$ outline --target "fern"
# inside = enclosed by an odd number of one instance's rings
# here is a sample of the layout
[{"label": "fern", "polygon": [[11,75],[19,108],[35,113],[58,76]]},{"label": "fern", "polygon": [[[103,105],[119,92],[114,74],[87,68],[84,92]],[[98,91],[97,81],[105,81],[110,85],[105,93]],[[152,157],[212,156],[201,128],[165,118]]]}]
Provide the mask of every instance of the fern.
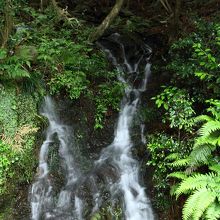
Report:
[{"label": "fern", "polygon": [[194,123],[196,123],[205,122],[203,121],[207,122],[213,119],[211,118],[213,117],[211,117],[207,115],[201,115],[197,116],[194,120]]},{"label": "fern", "polygon": [[[215,106],[208,109],[212,116],[202,115],[195,118],[194,122],[197,123],[202,122],[204,123],[198,131],[199,137],[195,141],[193,149],[188,157],[181,159],[178,154],[174,155],[170,155],[165,159],[169,159],[173,161],[170,166],[180,168],[186,168],[184,172],[176,172],[172,173],[167,177],[173,177],[179,179],[181,181],[172,187],[172,194],[176,196],[176,198],[183,194],[190,194],[184,205],[183,210],[183,220],[197,220],[201,219],[212,220],[216,220],[220,219],[220,165],[218,161],[216,161],[216,157],[213,156],[220,144],[220,101],[210,101],[210,103]],[[195,169],[199,171],[199,167],[204,165],[208,165],[208,169],[212,172],[204,174],[199,173],[195,174]],[[191,175],[186,171],[190,169]]]},{"label": "fern", "polygon": [[13,79],[28,78],[30,78],[30,76],[29,72],[24,69],[20,68],[15,68],[14,70],[10,71],[8,71],[8,78]]},{"label": "fern", "polygon": [[191,195],[188,199],[184,205],[183,210],[183,220],[189,220],[189,219],[191,220],[192,215],[196,208],[195,204],[197,203],[198,198],[199,194],[193,194],[195,195]]},{"label": "fern", "polygon": [[177,198],[182,194],[187,194],[192,191],[198,189],[206,187],[208,184],[212,183],[216,184],[215,183],[214,177],[216,177],[216,174],[212,173],[208,174],[205,174],[207,175],[201,174],[196,174],[185,179],[181,182],[175,193]]},{"label": "fern", "polygon": [[168,177],[172,177],[177,178],[183,180],[187,178],[187,174],[184,172],[174,172],[170,174],[169,173]]},{"label": "fern", "polygon": [[212,152],[213,150],[214,152],[215,148],[213,145],[203,144],[205,145],[201,145],[198,147],[194,148],[190,155],[191,161],[191,163],[196,162],[194,163],[199,163],[208,164],[208,159]]},{"label": "fern", "polygon": [[[220,167],[216,164],[212,166],[218,171],[217,173],[201,174],[196,174],[192,176],[182,178],[182,181],[174,191],[174,195],[178,198],[182,194],[191,194],[184,204],[183,211],[183,220],[199,220],[202,216],[206,215],[207,219],[213,220],[217,219],[217,218],[220,213],[220,206],[214,211],[213,204],[217,202],[219,204],[220,192],[220,180],[219,171]],[[177,172],[169,175],[170,176],[178,178],[183,177],[181,172]],[[218,216],[212,219],[211,216]],[[213,211],[214,215],[210,215]]]},{"label": "fern", "polygon": [[208,168],[211,170],[215,172],[220,174],[220,164],[218,163],[216,163],[212,165]]},{"label": "fern", "polygon": [[212,191],[205,188],[201,188],[203,189],[197,191],[196,193],[200,195],[198,195],[198,200],[196,206],[196,208],[193,214],[193,219],[198,220],[202,217],[203,214],[210,205],[216,200],[216,196],[215,192]]},{"label": "fern", "polygon": [[166,160],[174,161],[175,160],[180,159],[180,154],[178,153],[172,153],[168,155],[165,159]]},{"label": "fern", "polygon": [[216,149],[216,146],[214,145],[218,144],[218,143],[220,140],[219,135],[218,137],[218,133],[213,133],[213,134],[208,136],[204,136],[200,137],[195,140],[194,149],[201,146],[202,145],[209,145],[207,144],[213,145]]},{"label": "fern", "polygon": [[[212,107],[208,109],[212,114],[215,117],[212,117],[205,115],[198,116],[195,120],[197,122],[206,121],[198,131],[199,137],[195,140],[195,144],[194,145],[193,150],[190,155],[192,162],[197,163],[209,164],[209,159],[212,155],[212,152],[215,151],[218,146],[220,146],[220,118],[216,118],[218,111],[213,107]],[[219,103],[215,104],[218,105]]]},{"label": "fern", "polygon": [[205,218],[208,220],[219,220],[220,218],[220,204],[217,202],[215,202],[211,204],[207,209],[205,213]]},{"label": "fern", "polygon": [[199,130],[198,133],[202,136],[208,136],[212,134],[214,132],[218,130],[220,130],[220,121],[211,120],[210,118],[210,121],[206,122]]},{"label": "fern", "polygon": [[184,206],[183,211],[183,219],[186,220],[199,220],[203,214],[206,209],[215,201],[215,193],[211,191],[206,188],[202,188],[195,191],[194,192],[187,200]]},{"label": "fern", "polygon": [[183,167],[189,164],[190,162],[190,158],[183,158],[185,159],[181,159],[177,160],[170,164],[172,167]]}]

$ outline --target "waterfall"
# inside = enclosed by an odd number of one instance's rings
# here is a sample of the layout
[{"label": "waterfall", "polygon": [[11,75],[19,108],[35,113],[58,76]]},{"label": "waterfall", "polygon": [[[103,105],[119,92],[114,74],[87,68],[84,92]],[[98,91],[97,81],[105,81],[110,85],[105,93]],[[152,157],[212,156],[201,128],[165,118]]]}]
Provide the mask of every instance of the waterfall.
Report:
[{"label": "waterfall", "polygon": [[[118,80],[126,84],[124,96],[121,102],[120,112],[112,144],[103,149],[98,160],[94,161],[94,165],[89,172],[85,172],[80,169],[77,164],[77,153],[73,150],[76,147],[71,134],[72,132],[71,127],[62,123],[56,110],[56,105],[50,97],[46,96],[41,113],[48,119],[49,125],[46,131],[46,138],[42,145],[40,150],[38,171],[36,179],[32,186],[30,195],[31,205],[31,220],[82,220],[92,216],[96,212],[106,204],[112,204],[119,203],[123,210],[122,219],[129,220],[154,220],[154,217],[150,202],[145,193],[145,189],[139,182],[139,165],[132,155],[132,149],[134,146],[131,135],[132,125],[141,102],[141,93],[146,90],[147,81],[149,77],[151,64],[149,62],[151,50],[146,44],[136,50],[135,54],[128,54],[129,48],[123,44],[120,34],[113,34],[108,39],[104,39],[99,42],[99,46],[105,51],[109,59],[120,72]],[[53,177],[50,172],[49,150],[58,144],[58,154],[64,177],[63,185],[58,190],[54,188]],[[144,125],[140,123],[140,138],[142,143],[145,143],[144,134]],[[114,44],[115,48],[108,48],[108,41]],[[120,51],[120,56],[117,55]]]},{"label": "waterfall", "polygon": [[[150,48],[147,49],[149,53],[146,58],[142,53],[136,57],[135,61],[129,63],[124,45],[120,41],[120,34],[114,34],[110,37],[115,41],[120,48],[122,56],[121,63],[117,61],[117,57],[115,57],[111,50],[107,49],[101,43],[99,44],[107,54],[119,71],[125,71],[122,75],[119,76],[119,80],[128,84],[121,104],[120,113],[113,143],[105,149],[103,151],[98,162],[100,164],[104,164],[110,157],[112,161],[113,166],[117,167],[117,170],[120,176],[118,181],[115,185],[114,190],[122,192],[125,209],[125,220],[153,220],[154,218],[149,199],[146,197],[144,188],[139,185],[139,169],[138,162],[132,158],[131,149],[133,145],[131,138],[130,131],[133,119],[137,110],[140,99],[140,94],[146,90],[147,80],[150,74],[150,63],[148,62],[151,52]],[[131,82],[127,74],[131,74],[136,78],[139,74],[143,75],[138,85],[135,88],[134,81]],[[142,74],[139,68],[143,61],[145,66]],[[142,140],[143,142],[143,137],[141,135]]]},{"label": "waterfall", "polygon": [[[46,132],[46,139],[43,143],[40,150],[38,172],[38,176],[35,182],[32,186],[31,191],[31,207],[32,213],[31,218],[32,220],[47,219],[54,219],[57,215],[62,216],[63,212],[65,217],[57,217],[57,219],[63,219],[70,220],[75,219],[71,216],[74,215],[73,208],[71,202],[72,191],[67,187],[74,184],[79,176],[79,172],[75,164],[73,156],[71,152],[72,142],[70,128],[59,121],[59,118],[55,110],[55,104],[49,96],[46,96],[44,102],[43,108],[41,114],[47,118],[49,122],[48,128]],[[62,165],[65,175],[66,182],[65,185],[59,194],[56,203],[53,195],[53,188],[51,182],[51,178],[49,173],[48,164],[48,155],[49,149],[56,140],[56,136],[59,143],[59,155],[62,160]],[[79,199],[75,199],[76,212],[77,212],[80,201]]]}]

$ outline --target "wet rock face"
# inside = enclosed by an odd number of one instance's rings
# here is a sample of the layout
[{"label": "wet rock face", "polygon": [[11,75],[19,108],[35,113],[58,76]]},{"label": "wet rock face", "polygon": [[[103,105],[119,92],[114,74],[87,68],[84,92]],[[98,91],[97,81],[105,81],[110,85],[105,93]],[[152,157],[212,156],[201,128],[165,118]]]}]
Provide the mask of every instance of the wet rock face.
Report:
[{"label": "wet rock face", "polygon": [[[124,73],[126,80],[132,88],[137,88],[137,89],[141,86],[142,80],[144,76],[146,65],[149,61],[151,57],[152,53],[152,49],[148,45],[135,35],[120,35],[119,33],[115,33],[103,38],[97,43],[101,48],[105,48],[104,50],[108,54],[111,50],[111,55],[107,57],[111,63],[120,71]],[[135,97],[135,91],[129,94]],[[128,97],[129,100],[132,97]]]},{"label": "wet rock face", "polygon": [[[98,45],[102,45],[102,47],[108,48],[116,59],[117,60],[111,60],[111,56],[110,58],[110,62],[113,62],[114,65],[117,61],[117,65],[121,65],[124,66],[123,71],[129,73],[130,71],[127,65],[125,65],[129,63],[132,66],[139,63],[139,59],[142,64],[143,67],[149,59],[150,56],[152,52],[152,49],[140,39],[137,36],[133,35],[128,36],[124,35],[120,35],[119,33],[114,33],[109,36],[103,37],[103,38],[99,40]],[[126,53],[126,62],[124,59]]]},{"label": "wet rock face", "polygon": [[[70,100],[58,100],[58,107],[60,114],[61,120],[66,124],[72,126],[74,139],[76,143],[79,147],[79,152],[86,157],[88,161],[92,160],[97,159],[103,147],[108,145],[112,142],[114,134],[114,128],[117,118],[117,112],[114,112],[106,118],[104,128],[102,129],[94,129],[94,118],[95,108],[92,103],[87,100],[82,101],[78,102],[74,102]],[[92,166],[92,162],[89,162],[88,166]]]}]

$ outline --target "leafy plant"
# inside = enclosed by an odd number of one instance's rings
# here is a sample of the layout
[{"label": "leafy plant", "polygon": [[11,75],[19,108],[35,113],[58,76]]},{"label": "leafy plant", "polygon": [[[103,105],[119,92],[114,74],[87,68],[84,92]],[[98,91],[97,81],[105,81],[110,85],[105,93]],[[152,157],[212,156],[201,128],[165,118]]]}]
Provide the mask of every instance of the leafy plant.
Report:
[{"label": "leafy plant", "polygon": [[2,194],[5,193],[7,189],[7,183],[8,179],[13,177],[14,173],[13,169],[11,169],[11,165],[15,163],[18,159],[11,150],[10,146],[6,144],[0,140],[0,195],[4,195]]},{"label": "leafy plant", "polygon": [[153,179],[154,187],[155,185],[154,192],[156,197],[154,202],[157,207],[162,209],[165,205],[167,208],[172,204],[172,200],[169,195],[169,190],[171,182],[167,177],[169,173],[175,170],[175,166],[171,166],[170,161],[172,159],[182,157],[190,152],[192,145],[191,141],[187,142],[182,141],[180,142],[176,139],[168,134],[162,133],[157,134],[149,135],[147,141],[148,139],[147,146],[147,151],[149,151],[150,156],[146,164],[154,168]]},{"label": "leafy plant", "polygon": [[[196,43],[193,45],[194,51],[194,57],[197,61],[198,59],[199,65],[198,70],[195,71],[195,76],[199,78],[202,81],[207,84],[207,88],[213,90],[214,93],[219,94],[219,89],[220,77],[215,73],[219,71],[219,69],[220,65],[218,57],[212,54],[214,52],[209,48],[202,48],[205,47],[200,44],[202,43]],[[219,47],[218,43],[218,41],[217,39],[220,37],[216,37],[216,40],[213,44],[217,44]]]},{"label": "leafy plant", "polygon": [[114,81],[115,82],[111,82],[99,85],[99,90],[97,95],[95,98],[96,107],[95,120],[95,127],[96,129],[101,128],[103,128],[104,117],[107,112],[109,108],[111,108],[118,111],[119,110],[119,106],[120,100],[121,100],[125,85],[122,83]]},{"label": "leafy plant", "polygon": [[52,79],[51,77],[50,85],[50,89],[52,94],[53,94],[57,93],[63,90],[66,90],[69,95],[70,98],[72,99],[76,99],[80,97],[81,93],[85,92],[87,88],[88,82],[89,82],[86,78],[86,76],[84,72],[76,71],[77,72],[69,71],[65,71],[64,73],[56,74]]},{"label": "leafy plant", "polygon": [[182,129],[189,132],[192,130],[193,120],[193,116],[195,113],[192,107],[194,101],[189,96],[186,92],[186,91],[179,89],[176,87],[164,87],[164,90],[160,94],[153,98],[158,108],[162,107],[166,110],[164,119],[163,120],[164,123],[168,121],[170,125],[171,128],[175,128]]},{"label": "leafy plant", "polygon": [[0,79],[19,79],[27,77],[30,78],[30,75],[27,69],[30,67],[30,62],[27,58],[26,60],[27,57],[19,57],[15,55],[11,56],[8,55],[8,51],[5,49],[0,49]]},{"label": "leafy plant", "polygon": [[[181,167],[187,167],[186,171],[175,172],[168,175],[182,180],[181,181],[173,190],[174,195],[178,198],[182,194],[190,194],[184,205],[183,212],[183,219],[186,220],[190,219],[195,220],[204,219],[202,218],[217,220],[220,216],[220,172],[219,159],[218,152],[218,148],[220,144],[219,140],[220,136],[220,100],[209,100],[208,103],[212,105],[207,109],[211,114],[211,116],[205,115],[201,115],[195,118],[195,122],[205,122],[198,131],[199,137],[196,139],[192,150],[188,157],[184,158],[178,157],[175,158],[171,155],[169,159],[173,159],[177,160],[172,163],[172,166]],[[204,173],[198,172],[194,172],[200,168],[205,166],[203,165],[208,165],[208,172]]]},{"label": "leafy plant", "polygon": [[211,158],[213,157],[212,153],[220,146],[220,101],[218,100],[211,100],[207,101],[207,102],[212,105],[206,110],[211,113],[211,116],[206,115],[202,115],[198,116],[195,120],[197,122],[205,122],[202,126],[198,131],[199,137],[195,140],[195,144],[194,145],[193,150],[191,153],[191,160],[197,163],[201,163],[204,164],[208,163]]},{"label": "leafy plant", "polygon": [[[220,218],[220,203],[219,199],[220,195],[220,167],[218,163],[213,166],[209,167],[210,170],[214,170],[214,172],[210,172],[206,174],[193,174],[189,176],[183,174],[181,177],[182,182],[178,185],[174,192],[177,198],[183,194],[190,194],[184,205],[183,210],[183,220],[197,220],[205,218],[205,219],[216,220]],[[175,173],[169,175],[170,177],[174,177],[179,178],[181,174]]]}]

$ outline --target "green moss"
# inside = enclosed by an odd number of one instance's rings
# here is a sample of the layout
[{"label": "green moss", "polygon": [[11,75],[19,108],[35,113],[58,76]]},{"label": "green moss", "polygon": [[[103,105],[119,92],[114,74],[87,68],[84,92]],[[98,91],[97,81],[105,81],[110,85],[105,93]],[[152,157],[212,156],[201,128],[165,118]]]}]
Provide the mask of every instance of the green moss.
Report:
[{"label": "green moss", "polygon": [[7,208],[3,210],[0,210],[0,220],[7,220],[5,219],[10,220],[14,220],[12,216],[13,209],[11,208]]},{"label": "green moss", "polygon": [[17,106],[16,103],[16,91],[15,87],[1,87],[0,92],[0,98],[1,96],[0,103],[0,132],[8,137],[12,137],[15,135],[16,129],[18,126],[18,116],[16,113]]},{"label": "green moss", "polygon": [[[20,91],[13,85],[6,84],[0,88],[0,123],[1,127],[0,132],[0,142],[1,146],[0,157],[5,160],[0,161],[0,171],[1,175],[0,180],[0,195],[2,199],[0,199],[0,206],[5,203],[4,198],[12,200],[19,185],[24,185],[29,183],[33,178],[35,171],[35,167],[37,163],[37,155],[35,154],[36,136],[37,128],[39,125],[39,117],[37,113],[38,109],[38,104],[41,98],[36,94],[30,94]],[[0,219],[4,219],[3,214]]]}]

